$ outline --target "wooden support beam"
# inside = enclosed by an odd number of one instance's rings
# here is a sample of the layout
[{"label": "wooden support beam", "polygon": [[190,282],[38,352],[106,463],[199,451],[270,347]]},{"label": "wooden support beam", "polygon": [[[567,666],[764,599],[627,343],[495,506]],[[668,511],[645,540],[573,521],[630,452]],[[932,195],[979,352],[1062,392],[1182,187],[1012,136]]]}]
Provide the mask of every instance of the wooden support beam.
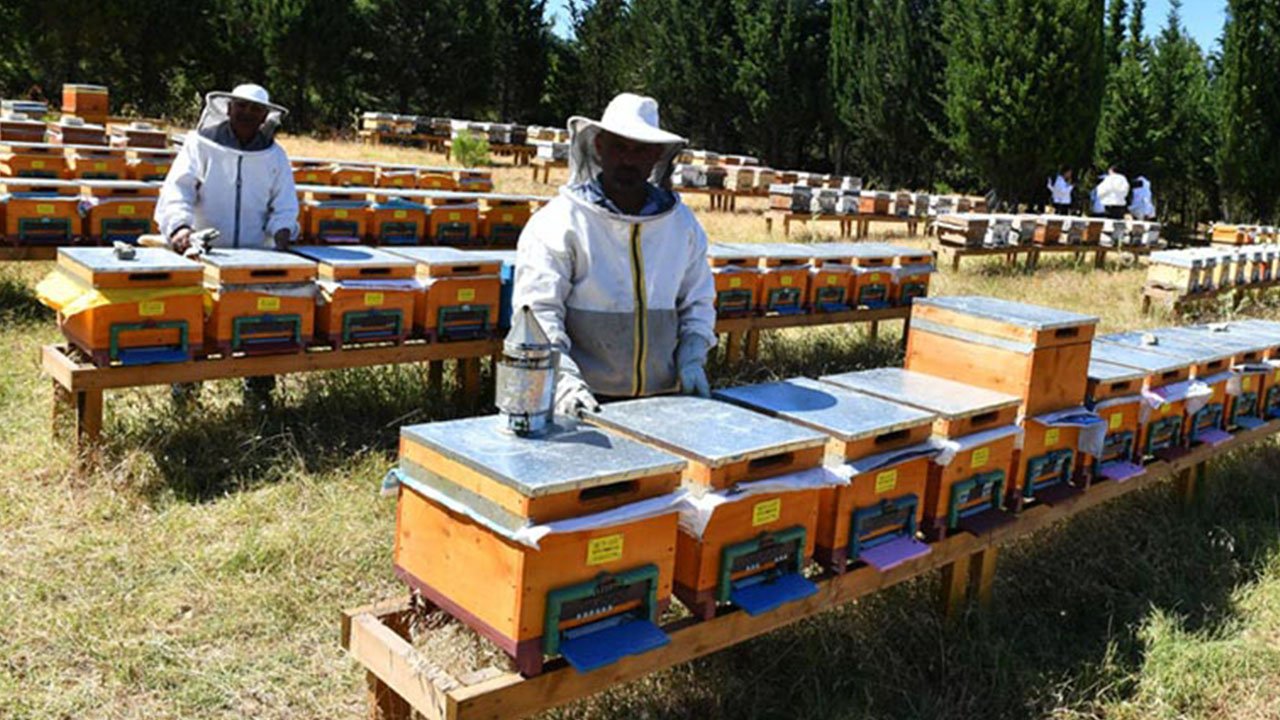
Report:
[{"label": "wooden support beam", "polygon": [[967,554],[957,558],[951,563],[942,568],[941,582],[940,611],[947,622],[953,622],[958,616],[968,593],[970,582],[970,568],[971,556]]},{"label": "wooden support beam", "polygon": [[759,354],[760,336],[760,332],[757,328],[747,331],[746,338],[746,348],[745,353],[747,359],[752,360],[758,359]]},{"label": "wooden support beam", "polygon": [[971,581],[971,590],[980,607],[985,611],[990,609],[993,593],[993,586],[999,552],[999,546],[991,545],[974,554]]}]

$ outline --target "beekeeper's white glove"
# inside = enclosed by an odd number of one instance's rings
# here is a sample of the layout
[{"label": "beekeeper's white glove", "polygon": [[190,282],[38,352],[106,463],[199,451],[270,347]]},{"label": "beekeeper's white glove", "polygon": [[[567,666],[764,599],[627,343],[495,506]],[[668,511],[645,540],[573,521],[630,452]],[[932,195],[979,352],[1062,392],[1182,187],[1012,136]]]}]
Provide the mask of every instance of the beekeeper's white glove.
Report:
[{"label": "beekeeper's white glove", "polygon": [[559,415],[580,418],[587,412],[595,413],[600,411],[600,406],[587,385],[579,376],[563,372],[558,379],[556,390],[555,407],[555,413]]},{"label": "beekeeper's white glove", "polygon": [[704,367],[708,350],[703,342],[698,340],[693,340],[688,342],[681,342],[677,350],[676,358],[677,368],[682,393],[688,395],[694,395],[705,398],[710,396],[710,387]]}]

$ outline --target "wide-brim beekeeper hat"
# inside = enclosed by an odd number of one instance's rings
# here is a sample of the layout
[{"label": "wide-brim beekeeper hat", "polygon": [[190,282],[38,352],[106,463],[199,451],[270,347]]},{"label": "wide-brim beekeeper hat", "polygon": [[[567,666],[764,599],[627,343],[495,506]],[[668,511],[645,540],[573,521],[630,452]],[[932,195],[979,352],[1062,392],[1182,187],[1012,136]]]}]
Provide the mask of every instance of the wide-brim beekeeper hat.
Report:
[{"label": "wide-brim beekeeper hat", "polygon": [[287,108],[272,102],[267,90],[260,85],[248,83],[239,85],[229,92],[223,91],[216,91],[206,94],[206,103],[212,104],[219,99],[228,103],[232,100],[242,100],[265,106],[271,112],[281,115],[289,114]]},{"label": "wide-brim beekeeper hat", "polygon": [[230,91],[215,91],[207,94],[205,104],[197,129],[201,135],[212,138],[216,128],[229,120],[231,103],[237,99],[261,105],[267,108],[267,115],[259,130],[265,144],[269,145],[288,110],[282,106],[272,102],[266,89],[257,84],[240,84]]},{"label": "wide-brim beekeeper hat", "polygon": [[581,116],[571,117],[568,122],[571,138],[571,185],[591,180],[599,173],[600,167],[595,149],[595,139],[602,130],[634,141],[664,146],[664,151],[651,176],[650,181],[661,186],[670,174],[673,158],[688,144],[686,138],[661,128],[658,102],[652,98],[631,93],[621,93],[612,99],[599,120]]}]

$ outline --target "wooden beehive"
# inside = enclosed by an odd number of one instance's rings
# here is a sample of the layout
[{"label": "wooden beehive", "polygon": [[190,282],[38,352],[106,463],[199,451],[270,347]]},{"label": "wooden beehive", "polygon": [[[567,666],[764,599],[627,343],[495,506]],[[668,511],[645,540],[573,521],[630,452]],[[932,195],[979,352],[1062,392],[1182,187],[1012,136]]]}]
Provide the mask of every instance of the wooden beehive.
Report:
[{"label": "wooden beehive", "polygon": [[883,368],[822,377],[824,382],[921,409],[936,415],[932,430],[935,436],[950,443],[953,456],[945,465],[934,463],[930,468],[923,515],[926,536],[936,539],[959,530],[983,533],[1009,520],[1003,509],[1007,487],[1012,483],[1013,458],[1018,430],[1016,424],[1019,401],[1016,397],[898,368]]},{"label": "wooden beehive", "polygon": [[810,266],[809,253],[805,248],[783,243],[763,243],[752,246],[759,255],[761,310],[765,313],[785,315],[804,313],[807,294]]},{"label": "wooden beehive", "polygon": [[86,227],[85,233],[93,243],[110,244],[120,241],[135,244],[140,236],[157,232],[153,218],[157,200],[154,196],[138,195],[100,198],[90,207],[85,219]]},{"label": "wooden beehive", "polygon": [[530,203],[523,201],[484,199],[480,206],[478,233],[480,237],[488,241],[492,247],[515,248],[519,237],[532,214]]},{"label": "wooden beehive", "polygon": [[1129,479],[1141,472],[1140,462],[1142,458],[1137,456],[1141,436],[1142,392],[1149,371],[1094,359],[1090,362],[1087,406],[1100,416],[1107,427],[1102,454],[1096,458],[1092,472],[1093,481]]},{"label": "wooden beehive", "polygon": [[760,287],[759,254],[749,245],[738,245],[713,243],[708,246],[708,260],[712,269],[716,291],[715,306],[718,317],[739,317],[753,315],[760,310]]},{"label": "wooden beehive", "polygon": [[29,145],[21,143],[7,143],[0,146],[0,177],[24,177],[54,179],[61,179],[67,177],[67,161],[64,154],[46,146]]},{"label": "wooden beehive", "polygon": [[305,235],[310,242],[330,244],[358,244],[363,242],[367,232],[371,204],[364,200],[335,200],[310,201],[306,203]]},{"label": "wooden beehive", "polygon": [[166,177],[175,157],[175,152],[168,150],[157,150],[153,151],[141,150],[131,150],[127,153],[126,172],[128,179],[139,181],[163,181]]},{"label": "wooden beehive", "polygon": [[1152,252],[1148,266],[1147,283],[1154,286],[1187,294],[1195,294],[1201,291],[1204,278],[1203,259],[1197,255],[1180,250]]},{"label": "wooden beehive", "polygon": [[76,116],[89,123],[105,124],[109,114],[109,92],[107,87],[98,85],[82,84],[63,84],[62,89],[62,110],[64,114]]},{"label": "wooden beehive", "polygon": [[5,235],[9,242],[22,246],[53,245],[60,246],[74,244],[82,235],[82,219],[79,213],[80,198],[74,195],[39,192],[23,192],[11,185],[7,185],[8,194],[4,198]]},{"label": "wooden beehive", "polygon": [[1224,425],[1227,430],[1252,429],[1264,421],[1263,403],[1271,370],[1265,360],[1275,346],[1274,339],[1262,339],[1237,331],[1233,332],[1229,326],[1215,327],[1200,325],[1162,329],[1157,332],[1160,337],[1172,338],[1212,350],[1230,352],[1229,371],[1234,378],[1229,384],[1224,413]]},{"label": "wooden beehive", "polygon": [[809,278],[805,304],[810,312],[837,312],[852,309],[856,276],[848,252],[835,244],[819,244],[810,246],[801,246],[808,248],[812,265]]},{"label": "wooden beehive", "polygon": [[870,215],[889,215],[892,196],[889,192],[884,192],[864,190],[860,192],[859,213]]},{"label": "wooden beehive", "polygon": [[422,244],[426,231],[429,208],[425,205],[396,197],[381,199],[372,205],[370,210],[368,231],[370,240],[377,245],[388,246],[410,246]]},{"label": "wooden beehive", "polygon": [[[700,533],[683,521],[678,535],[673,593],[698,616],[713,617],[718,603],[734,602],[752,615],[776,607],[776,603],[813,594],[817,589],[799,574],[805,562],[812,557],[817,519],[819,488],[787,489],[759,483],[803,471],[820,471],[826,439],[818,433],[725,403],[687,396],[652,398],[609,404],[590,421],[673,453],[688,461],[685,482],[724,501],[707,512],[711,513]],[[771,602],[757,603],[756,593],[775,594]]]},{"label": "wooden beehive", "polygon": [[43,121],[31,118],[21,113],[0,115],[0,142],[44,143],[47,127]]},{"label": "wooden beehive", "polygon": [[399,342],[408,336],[420,287],[414,280],[414,263],[408,259],[377,249],[359,246],[299,246],[291,249],[297,253],[319,263],[318,274],[322,292],[317,306],[315,335],[337,347],[356,343]]},{"label": "wooden beehive", "polygon": [[939,238],[946,242],[954,243],[970,247],[981,247],[984,243],[990,222],[988,217],[977,215],[944,214],[939,216],[934,223]]},{"label": "wooden beehive", "polygon": [[946,297],[914,301],[905,364],[906,368],[1021,397],[1025,416],[1033,416],[1083,405],[1087,381],[1086,374],[1097,318],[1054,309],[984,297]]},{"label": "wooden beehive", "polygon": [[883,571],[929,551],[915,537],[923,521],[929,472],[935,449],[927,443],[936,417],[933,413],[805,378],[716,391],[715,397],[816,430],[827,436],[827,463],[850,466],[853,473],[849,485],[820,490],[814,557],[833,572],[843,573],[850,563],[865,562]]},{"label": "wooden beehive", "polygon": [[1036,228],[1032,240],[1034,244],[1043,245],[1048,245],[1061,244],[1063,236],[1063,222],[1060,217],[1048,216],[1043,216],[1038,219]]},{"label": "wooden beehive", "polygon": [[375,169],[373,166],[359,165],[336,164],[331,167],[329,184],[342,187],[354,187],[365,188],[374,186]]},{"label": "wooden beehive", "polygon": [[[1140,389],[1160,395],[1176,398],[1181,394],[1178,390],[1187,387],[1191,374],[1191,362],[1129,345],[1095,342],[1092,352],[1091,365],[1098,361],[1142,371],[1145,375]],[[1184,399],[1172,399],[1139,414],[1139,432],[1134,455],[1136,462],[1163,453],[1175,452],[1185,445],[1186,404]]]},{"label": "wooden beehive", "polygon": [[[604,630],[619,620],[646,623],[657,633],[656,620],[670,600],[675,565],[677,515],[669,498],[678,485],[684,462],[674,456],[604,430],[578,425],[553,428],[545,437],[523,438],[506,431],[499,415],[401,428],[399,473],[400,483],[393,558],[396,574],[417,591],[510,654],[526,676],[540,672],[544,655],[561,654],[583,671],[582,642],[570,642],[569,630]],[[649,507],[662,502],[667,506],[616,524],[551,533],[529,542],[528,529],[570,519],[587,520],[611,509]],[[608,635],[601,635],[606,644],[598,651],[624,653],[644,647],[608,646]]]},{"label": "wooden beehive", "polygon": [[71,342],[103,366],[119,362],[126,365],[184,361],[191,358],[203,339],[203,299],[200,264],[163,249],[153,248],[135,248],[133,257],[123,257],[112,248],[62,248],[58,248],[58,271],[83,287],[85,292],[96,291],[105,296],[106,303],[69,315],[59,313],[60,328]]},{"label": "wooden beehive", "polygon": [[398,168],[378,167],[376,174],[376,186],[386,188],[413,189],[417,187],[417,168]]},{"label": "wooden beehive", "polygon": [[434,244],[452,246],[466,246],[478,244],[479,230],[479,204],[454,201],[433,201],[431,211],[428,216],[427,238]]},{"label": "wooden beehive", "polygon": [[451,173],[443,171],[433,171],[425,170],[419,172],[417,176],[417,188],[421,189],[450,191],[457,190],[457,182]]},{"label": "wooden beehive", "polygon": [[1212,242],[1216,244],[1233,245],[1244,245],[1251,243],[1251,236],[1246,227],[1237,225],[1220,224],[1216,224],[1212,227],[1210,236]]},{"label": "wooden beehive", "polygon": [[226,356],[238,353],[253,355],[300,352],[313,340],[316,309],[316,262],[293,254],[266,250],[213,248],[202,254],[205,284],[210,292],[212,307],[205,321],[205,344],[208,349]]},{"label": "wooden beehive", "polygon": [[166,132],[148,123],[140,122],[135,122],[127,125],[113,125],[109,127],[110,144],[114,147],[134,149],[141,148],[164,149],[168,147],[168,136]]},{"label": "wooden beehive", "polygon": [[500,308],[501,274],[502,263],[495,259],[477,257],[467,252],[444,247],[395,248],[392,253],[416,262],[418,280],[425,286],[425,292],[418,295],[414,316],[415,329],[430,341],[441,341],[472,339],[491,335],[497,326]]},{"label": "wooden beehive", "polygon": [[66,154],[68,161],[68,174],[70,178],[88,180],[118,180],[125,179],[127,172],[127,159],[124,150],[116,148],[99,148],[79,147],[67,149]]},{"label": "wooden beehive", "polygon": [[51,123],[48,128],[48,137],[51,144],[94,146],[107,146],[108,142],[105,128],[102,124],[87,122],[80,118],[63,116],[57,123]]},{"label": "wooden beehive", "polygon": [[332,169],[327,165],[316,162],[308,162],[294,161],[293,176],[296,185],[332,185]]}]

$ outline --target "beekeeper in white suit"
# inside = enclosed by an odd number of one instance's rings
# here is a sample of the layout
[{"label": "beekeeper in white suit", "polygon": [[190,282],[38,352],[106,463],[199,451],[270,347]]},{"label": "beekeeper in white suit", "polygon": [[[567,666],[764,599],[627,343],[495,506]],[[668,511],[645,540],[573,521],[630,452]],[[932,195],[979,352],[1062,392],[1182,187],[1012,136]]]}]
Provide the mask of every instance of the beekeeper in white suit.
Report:
[{"label": "beekeeper in white suit", "polygon": [[219,232],[218,247],[285,248],[297,234],[298,204],[290,162],[283,148],[273,138],[286,109],[271,102],[264,87],[243,83],[230,92],[209,92],[198,127],[188,134],[164,182],[156,208],[155,222],[176,252],[186,251],[192,231],[215,227]]},{"label": "beekeeper in white suit", "polygon": [[[230,92],[209,92],[197,129],[188,133],[164,181],[155,211],[156,223],[174,251],[181,253],[188,249],[192,231],[212,228],[220,232],[215,247],[232,248],[285,249],[297,234],[299,209],[291,165],[283,148],[273,138],[286,109],[271,102],[267,91],[259,85],[241,84]],[[275,381],[271,376],[245,378],[244,387],[245,403],[264,411],[270,404]],[[189,403],[195,396],[198,385],[187,383],[172,386],[174,399],[180,404]]]},{"label": "beekeeper in white suit", "polygon": [[598,410],[597,398],[635,397],[678,392],[709,396],[709,386],[704,368],[708,352],[715,344],[714,282],[707,259],[707,237],[692,212],[670,188],[669,179],[674,159],[687,140],[660,128],[658,106],[654,99],[624,92],[611,101],[600,120],[578,117],[570,118],[570,179],[555,198],[531,218],[519,240],[513,306],[529,306],[562,354],[555,409],[561,414],[577,415]]},{"label": "beekeeper in white suit", "polygon": [[1129,205],[1129,212],[1136,220],[1155,220],[1156,214],[1150,181],[1144,176],[1138,176],[1134,181],[1131,194],[1131,201]]}]

